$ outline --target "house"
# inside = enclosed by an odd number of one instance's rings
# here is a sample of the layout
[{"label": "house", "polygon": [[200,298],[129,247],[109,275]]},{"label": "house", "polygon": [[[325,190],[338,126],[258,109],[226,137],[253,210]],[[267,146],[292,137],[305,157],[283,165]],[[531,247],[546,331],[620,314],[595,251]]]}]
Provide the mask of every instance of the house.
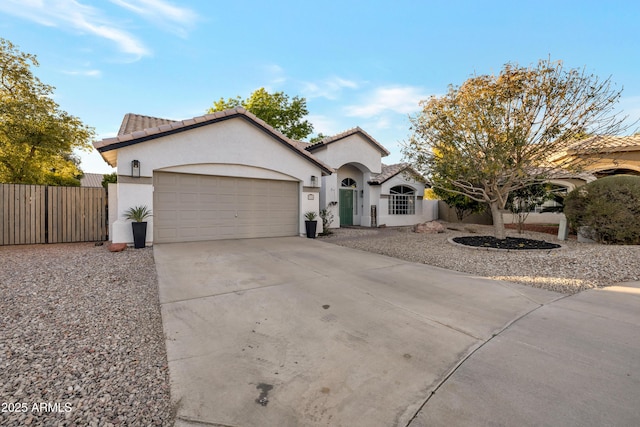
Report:
[{"label": "house", "polygon": [[104,174],[92,173],[84,173],[80,180],[80,186],[85,187],[102,188],[102,182],[104,178]]},{"label": "house", "polygon": [[[552,162],[561,165],[569,164],[575,159],[581,167],[581,172],[571,172],[564,170],[556,171],[548,182],[555,185],[559,194],[565,194],[576,188],[603,177],[623,174],[640,176],[640,134],[631,136],[596,136],[587,138],[574,143],[562,154],[552,158]],[[554,201],[547,201],[528,216],[526,223],[556,223],[560,221],[557,213],[545,212],[546,209],[559,207],[562,205]],[[510,213],[504,213],[504,223],[515,222],[515,216]]]},{"label": "house", "polygon": [[[567,156],[579,156],[586,162],[585,171],[590,172],[598,178],[611,175],[622,174],[640,175],[640,134],[631,136],[597,136],[589,138],[576,144],[568,150]],[[584,145],[595,147],[590,149],[587,153],[582,153],[580,149]]]},{"label": "house", "polygon": [[417,224],[434,218],[432,203],[423,203],[425,180],[407,164],[387,165],[382,164],[381,158],[390,154],[384,147],[362,129],[355,128],[340,134],[327,138],[317,143],[308,145],[306,149],[319,159],[333,167],[336,173],[322,177],[322,183],[320,193],[320,207],[330,207],[338,220],[334,227],[356,225],[368,227],[383,225],[393,226]]},{"label": "house", "polygon": [[117,168],[118,180],[117,191],[110,191],[110,205],[117,216],[110,233],[113,242],[132,242],[131,224],[123,218],[125,211],[132,206],[145,205],[153,210],[146,241],[161,243],[240,238],[304,235],[304,213],[327,208],[334,213],[335,220],[331,227],[350,225],[372,226],[381,225],[407,225],[434,219],[432,202],[422,201],[424,186],[422,178],[407,165],[383,166],[381,159],[389,153],[383,146],[361,129],[357,128],[313,144],[292,140],[242,108],[238,108],[181,121],[176,121],[132,114],[126,114],[117,136],[93,143],[109,165]]}]

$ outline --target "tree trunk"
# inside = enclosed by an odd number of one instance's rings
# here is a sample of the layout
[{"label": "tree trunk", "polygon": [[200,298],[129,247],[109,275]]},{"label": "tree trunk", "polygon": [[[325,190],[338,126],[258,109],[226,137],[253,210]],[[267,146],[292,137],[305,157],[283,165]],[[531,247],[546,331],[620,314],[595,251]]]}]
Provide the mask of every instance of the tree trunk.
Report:
[{"label": "tree trunk", "polygon": [[494,236],[498,239],[506,239],[506,231],[504,226],[504,222],[502,214],[502,210],[499,207],[498,202],[491,202],[490,205],[493,222],[494,228]]}]

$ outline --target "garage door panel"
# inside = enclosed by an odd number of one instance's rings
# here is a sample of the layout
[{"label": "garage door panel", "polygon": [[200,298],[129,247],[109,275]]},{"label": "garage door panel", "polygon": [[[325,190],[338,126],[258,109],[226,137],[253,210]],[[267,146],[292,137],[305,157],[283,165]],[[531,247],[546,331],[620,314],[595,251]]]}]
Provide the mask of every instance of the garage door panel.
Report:
[{"label": "garage door panel", "polygon": [[203,240],[287,236],[298,235],[299,207],[299,183],[294,181],[282,181],[158,172],[154,174],[154,237],[157,243]]}]

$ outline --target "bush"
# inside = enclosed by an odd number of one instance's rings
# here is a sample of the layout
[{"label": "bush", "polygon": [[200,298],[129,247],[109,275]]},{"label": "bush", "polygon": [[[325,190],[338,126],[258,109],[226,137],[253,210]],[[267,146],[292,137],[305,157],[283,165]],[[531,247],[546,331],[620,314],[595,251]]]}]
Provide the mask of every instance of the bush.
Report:
[{"label": "bush", "polygon": [[640,244],[640,176],[618,175],[599,179],[576,189],[569,193],[565,199],[564,212],[572,226],[576,228],[585,226],[589,227],[590,233],[589,237],[599,242],[607,244]]}]

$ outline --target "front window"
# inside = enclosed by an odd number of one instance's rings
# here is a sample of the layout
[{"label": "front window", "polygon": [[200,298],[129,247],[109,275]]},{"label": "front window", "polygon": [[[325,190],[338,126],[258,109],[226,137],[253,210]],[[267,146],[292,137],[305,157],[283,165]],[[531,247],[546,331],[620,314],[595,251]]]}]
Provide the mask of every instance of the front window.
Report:
[{"label": "front window", "polygon": [[389,208],[389,215],[411,215],[415,214],[415,191],[413,188],[406,186],[395,186],[390,189]]},{"label": "front window", "polygon": [[344,178],[341,183],[341,187],[346,188],[357,188],[357,184],[355,180],[351,178]]}]

